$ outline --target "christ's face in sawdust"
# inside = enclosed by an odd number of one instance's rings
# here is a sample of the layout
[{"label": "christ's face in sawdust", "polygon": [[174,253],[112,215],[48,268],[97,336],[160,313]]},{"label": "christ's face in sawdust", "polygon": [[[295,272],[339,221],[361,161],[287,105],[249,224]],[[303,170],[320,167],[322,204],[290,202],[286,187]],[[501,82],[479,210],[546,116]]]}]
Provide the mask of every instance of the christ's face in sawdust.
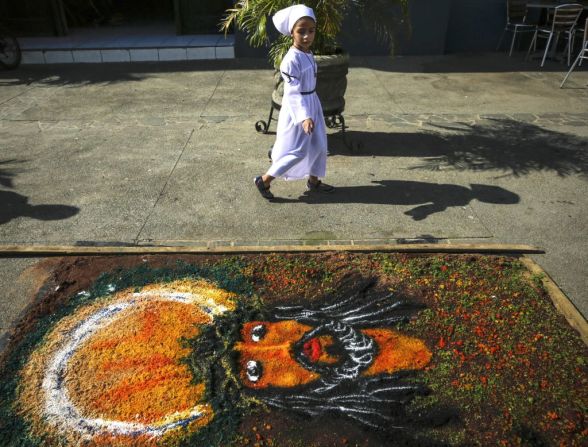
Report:
[{"label": "christ's face in sawdust", "polygon": [[420,369],[429,362],[431,354],[422,341],[399,333],[389,328],[376,328],[357,331],[355,335],[338,331],[329,323],[314,327],[291,320],[276,322],[258,321],[244,323],[241,330],[241,340],[235,344],[235,349],[239,354],[239,376],[244,385],[252,389],[281,388],[289,388],[308,384],[321,378],[336,368],[353,367],[354,356],[359,352],[357,340],[370,340],[371,348],[362,347],[361,356],[365,358],[366,353],[372,360],[362,366],[362,374],[366,376],[389,374],[402,369]]}]

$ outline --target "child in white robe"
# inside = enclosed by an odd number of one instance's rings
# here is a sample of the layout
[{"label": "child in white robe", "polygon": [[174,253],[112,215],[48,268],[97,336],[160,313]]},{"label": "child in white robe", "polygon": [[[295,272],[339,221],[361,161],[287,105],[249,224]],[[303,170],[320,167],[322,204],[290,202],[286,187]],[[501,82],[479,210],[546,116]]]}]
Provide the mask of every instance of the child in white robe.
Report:
[{"label": "child in white robe", "polygon": [[274,197],[270,190],[271,181],[280,176],[287,180],[307,178],[307,191],[312,192],[332,192],[335,188],[320,181],[318,177],[324,177],[326,173],[327,145],[326,129],[321,103],[315,91],[317,70],[313,55],[310,51],[316,29],[316,20],[313,10],[303,5],[295,5],[279,11],[273,16],[274,25],[283,34],[292,36],[293,44],[283,59],[280,68],[284,83],[284,94],[278,120],[276,140],[272,149],[272,164],[267,173],[254,179],[254,183],[263,197],[270,200]]}]

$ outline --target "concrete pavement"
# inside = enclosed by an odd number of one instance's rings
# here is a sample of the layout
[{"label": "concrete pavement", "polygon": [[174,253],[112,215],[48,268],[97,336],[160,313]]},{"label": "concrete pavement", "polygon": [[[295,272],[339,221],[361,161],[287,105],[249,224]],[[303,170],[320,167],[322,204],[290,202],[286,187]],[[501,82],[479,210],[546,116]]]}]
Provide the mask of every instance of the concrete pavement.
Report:
[{"label": "concrete pavement", "polygon": [[[0,74],[0,244],[142,244],[171,245],[274,244],[395,242],[401,239],[423,239],[440,242],[485,242],[530,244],[545,248],[545,254],[533,256],[586,317],[588,313],[587,281],[588,75],[584,68],[574,73],[563,90],[559,88],[565,66],[552,62],[540,70],[537,62],[496,54],[394,58],[352,58],[346,101],[347,141],[337,131],[330,131],[327,181],[339,187],[335,195],[314,199],[303,197],[304,182],[275,182],[272,190],[280,199],[273,203],[262,200],[251,181],[269,166],[266,154],[275,136],[256,133],[253,123],[268,116],[273,72],[262,59],[169,63],[28,66]],[[36,259],[0,259],[0,337],[26,307],[34,286],[29,272]]]}]

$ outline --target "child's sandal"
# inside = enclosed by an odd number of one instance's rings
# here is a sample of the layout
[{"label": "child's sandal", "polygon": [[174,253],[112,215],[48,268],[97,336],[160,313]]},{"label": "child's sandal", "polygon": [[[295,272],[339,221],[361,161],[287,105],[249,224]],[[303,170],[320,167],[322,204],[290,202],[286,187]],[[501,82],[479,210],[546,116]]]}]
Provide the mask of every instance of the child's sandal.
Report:
[{"label": "child's sandal", "polygon": [[307,181],[307,190],[308,192],[329,193],[333,192],[335,189],[335,187],[331,185],[326,184],[319,180],[315,183],[310,182],[310,181],[311,180]]},{"label": "child's sandal", "polygon": [[254,178],[254,183],[262,196],[264,198],[269,200],[274,198],[274,194],[270,191],[270,187],[266,187],[261,176],[258,176]]}]

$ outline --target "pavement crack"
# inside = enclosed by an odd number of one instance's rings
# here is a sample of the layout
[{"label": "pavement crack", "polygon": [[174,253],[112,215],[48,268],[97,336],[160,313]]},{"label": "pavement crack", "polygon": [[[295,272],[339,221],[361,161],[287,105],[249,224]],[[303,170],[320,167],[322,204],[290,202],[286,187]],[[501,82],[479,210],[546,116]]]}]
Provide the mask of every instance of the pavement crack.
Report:
[{"label": "pavement crack", "polygon": [[149,213],[145,219],[137,235],[134,240],[134,244],[137,245],[139,240],[141,239],[141,235],[147,223],[150,219],[156,207],[166,191],[171,178],[177,167],[185,151],[187,146],[193,135],[195,131],[194,127],[190,133],[179,154],[160,192],[151,209]]},{"label": "pavement crack", "polygon": [[0,101],[0,106],[5,104],[15,99],[36,88],[35,86],[30,86],[30,87],[9,98],[1,102]]},{"label": "pavement crack", "polygon": [[390,99],[395,105],[400,112],[401,113],[405,113],[405,112],[395,98],[393,93],[389,90],[386,83],[381,81],[376,72],[376,69],[368,61],[366,65],[370,68],[371,74],[377,82],[385,91]]},{"label": "pavement crack", "polygon": [[227,70],[223,70],[221,76],[220,75],[212,93],[208,99],[199,116],[199,119],[203,117],[205,113],[207,108],[215,94],[220,84],[224,78]]},{"label": "pavement crack", "polygon": [[494,232],[492,231],[486,223],[480,216],[480,215],[477,211],[474,204],[470,202],[469,207],[472,213],[478,221],[479,223],[482,227],[487,233],[487,238],[494,238],[495,236]]}]

